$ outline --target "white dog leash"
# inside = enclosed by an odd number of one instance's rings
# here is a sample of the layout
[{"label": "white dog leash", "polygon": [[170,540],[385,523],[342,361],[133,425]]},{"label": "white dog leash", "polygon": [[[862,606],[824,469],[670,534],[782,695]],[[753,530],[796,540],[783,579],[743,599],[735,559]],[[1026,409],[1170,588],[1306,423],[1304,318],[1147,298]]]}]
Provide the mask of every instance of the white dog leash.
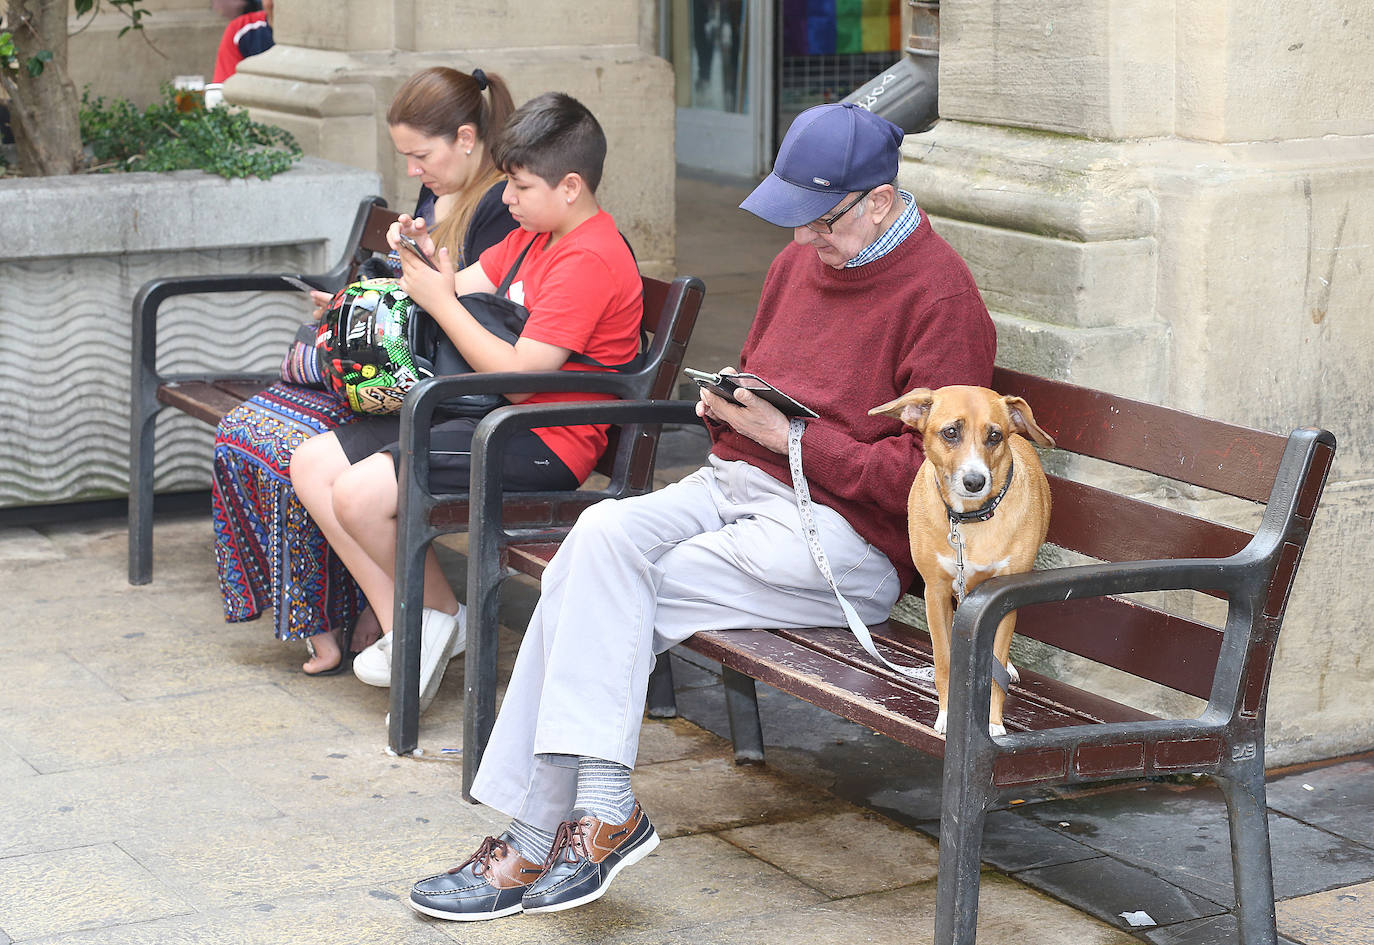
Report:
[{"label": "white dog leash", "polygon": [[[916,667],[899,665],[887,659],[877,650],[867,626],[839,590],[822,545],[812,511],[809,490],[802,467],[801,442],[806,425],[801,418],[793,417],[789,423],[788,452],[789,463],[800,520],[813,560],[831,588],[853,634],[869,655],[888,667],[912,679],[929,682],[934,680],[934,666]],[[991,660],[993,680],[1005,691],[1009,690],[1011,681],[1008,672],[995,657]]]}]

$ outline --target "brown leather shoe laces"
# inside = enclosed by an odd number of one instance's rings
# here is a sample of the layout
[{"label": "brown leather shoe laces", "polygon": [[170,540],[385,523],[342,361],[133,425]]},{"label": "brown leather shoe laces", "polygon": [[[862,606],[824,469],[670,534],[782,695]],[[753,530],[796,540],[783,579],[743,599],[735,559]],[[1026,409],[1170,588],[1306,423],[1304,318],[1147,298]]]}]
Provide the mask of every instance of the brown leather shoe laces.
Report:
[{"label": "brown leather shoe laces", "polygon": [[552,866],[566,850],[571,850],[571,855],[566,856],[569,862],[575,862],[576,857],[589,858],[584,841],[586,826],[582,820],[576,821],[564,821],[558,827],[552,848],[543,865],[545,870]]},{"label": "brown leather shoe laces", "polygon": [[483,841],[475,853],[462,863],[446,872],[454,874],[459,872],[470,864],[477,863],[473,873],[478,876],[490,869],[490,862],[493,858],[504,859],[509,853],[509,845],[504,841],[488,836]]}]

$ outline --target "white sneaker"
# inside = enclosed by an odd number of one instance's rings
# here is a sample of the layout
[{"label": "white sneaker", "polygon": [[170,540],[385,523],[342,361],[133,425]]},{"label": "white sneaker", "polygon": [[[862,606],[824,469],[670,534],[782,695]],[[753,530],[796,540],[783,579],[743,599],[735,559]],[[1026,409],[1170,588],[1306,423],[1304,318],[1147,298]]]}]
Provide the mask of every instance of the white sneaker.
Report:
[{"label": "white sneaker", "polygon": [[391,645],[392,637],[390,633],[382,635],[379,639],[356,655],[353,661],[353,670],[358,679],[366,684],[379,687],[389,687],[391,683]]},{"label": "white sneaker", "polygon": [[425,607],[423,612],[420,678],[420,693],[419,708],[421,712],[425,711],[437,692],[452,652],[462,631],[458,616]]},{"label": "white sneaker", "polygon": [[459,603],[459,608],[455,617],[457,624],[457,632],[454,636],[452,645],[449,652],[449,659],[451,660],[465,653],[466,633],[466,614],[465,605]]}]

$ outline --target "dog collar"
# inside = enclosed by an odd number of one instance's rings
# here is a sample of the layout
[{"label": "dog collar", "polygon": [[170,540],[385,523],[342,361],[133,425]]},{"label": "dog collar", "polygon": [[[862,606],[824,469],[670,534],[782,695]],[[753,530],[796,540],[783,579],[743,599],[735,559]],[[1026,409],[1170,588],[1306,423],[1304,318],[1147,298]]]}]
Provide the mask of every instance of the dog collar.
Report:
[{"label": "dog collar", "polygon": [[982,506],[974,510],[966,512],[956,512],[941,493],[942,502],[946,508],[949,520],[953,524],[961,524],[975,522],[984,522],[992,518],[1000,502],[1007,492],[1014,473],[1014,456],[1008,468],[1008,475],[999,493]]}]

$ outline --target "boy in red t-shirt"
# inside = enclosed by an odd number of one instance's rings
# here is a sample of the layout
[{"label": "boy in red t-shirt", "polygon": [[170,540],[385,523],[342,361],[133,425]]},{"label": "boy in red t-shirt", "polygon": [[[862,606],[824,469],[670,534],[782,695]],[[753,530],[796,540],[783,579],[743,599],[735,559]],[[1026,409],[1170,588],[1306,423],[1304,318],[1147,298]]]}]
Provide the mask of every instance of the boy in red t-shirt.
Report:
[{"label": "boy in red t-shirt", "polygon": [[[503,198],[520,227],[456,274],[447,249],[436,251],[422,220],[403,215],[388,236],[402,263],[401,287],[436,320],[475,372],[530,372],[560,370],[607,370],[632,361],[637,354],[642,307],[642,283],[631,251],[595,197],[607,146],[598,121],[580,102],[562,93],[547,93],[514,111],[491,151],[495,163],[509,178]],[[399,416],[370,416],[306,440],[294,451],[290,468],[293,487],[329,542],[364,592],[383,629],[383,636],[354,659],[354,673],[367,684],[389,686],[399,457]],[[504,474],[507,488],[531,491],[573,489],[587,477],[606,443],[605,426],[546,428],[517,435],[507,448]],[[431,551],[427,562],[421,655],[421,708],[425,707],[436,691],[448,660],[464,650],[464,616]],[[431,436],[431,483],[437,492],[467,492],[471,441],[478,419],[460,418],[437,423]],[[512,345],[487,331],[462,307],[457,295],[494,291],[525,249],[508,296],[531,311],[521,335]],[[507,394],[515,402],[604,399],[607,394]],[[412,235],[439,266],[433,270],[400,245],[399,234]]]}]

